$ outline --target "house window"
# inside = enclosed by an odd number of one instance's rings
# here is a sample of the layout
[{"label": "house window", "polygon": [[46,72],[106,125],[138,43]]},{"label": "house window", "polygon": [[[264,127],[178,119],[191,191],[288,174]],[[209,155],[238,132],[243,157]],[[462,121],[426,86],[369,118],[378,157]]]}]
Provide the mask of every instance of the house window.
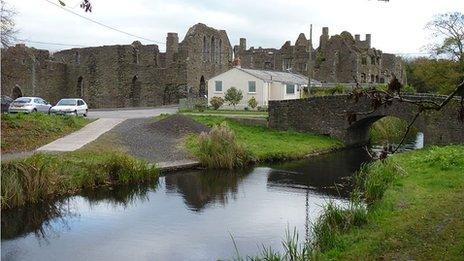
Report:
[{"label": "house window", "polygon": [[215,92],[222,92],[222,81],[215,81]]},{"label": "house window", "polygon": [[254,81],[249,81],[248,84],[248,92],[251,93],[256,93],[256,82]]},{"label": "house window", "polygon": [[287,84],[286,87],[286,94],[295,94],[295,85],[293,84]]}]

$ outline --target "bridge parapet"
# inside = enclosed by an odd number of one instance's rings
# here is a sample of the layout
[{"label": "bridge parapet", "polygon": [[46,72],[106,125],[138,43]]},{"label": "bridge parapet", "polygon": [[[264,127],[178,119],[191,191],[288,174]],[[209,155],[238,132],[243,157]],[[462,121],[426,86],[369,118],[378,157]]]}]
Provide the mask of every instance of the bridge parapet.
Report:
[{"label": "bridge parapet", "polygon": [[[372,110],[370,99],[363,97],[357,102],[349,98],[349,95],[333,95],[329,96],[312,97],[305,99],[273,101],[269,101],[269,127],[282,130],[292,129],[298,131],[315,133],[335,137],[345,142],[348,146],[365,144],[369,142],[368,129],[374,122],[386,116],[397,117],[411,122],[417,111],[417,106],[404,102],[395,101],[389,106],[383,106],[371,114],[359,116],[356,121],[350,125],[347,119],[347,112],[351,111],[358,112],[368,112]],[[428,111],[421,114],[414,125],[424,134],[426,144],[445,144],[464,143],[464,124],[458,120],[458,109],[460,105],[458,99],[454,99],[440,111]],[[406,94],[402,97],[412,100],[427,100],[439,103],[445,100],[447,96],[427,94]]]}]

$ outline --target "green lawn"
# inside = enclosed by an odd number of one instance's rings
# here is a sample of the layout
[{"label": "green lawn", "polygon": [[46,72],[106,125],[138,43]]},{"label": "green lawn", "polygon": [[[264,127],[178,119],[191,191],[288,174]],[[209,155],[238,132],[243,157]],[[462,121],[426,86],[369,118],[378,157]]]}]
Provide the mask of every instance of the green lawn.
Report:
[{"label": "green lawn", "polygon": [[[250,151],[253,157],[257,160],[262,161],[271,160],[292,159],[301,158],[309,154],[341,147],[344,145],[339,141],[329,137],[305,133],[301,133],[292,131],[280,131],[269,129],[265,127],[246,125],[238,123],[224,117],[216,116],[191,116],[192,118],[201,123],[211,126],[219,124],[224,121],[226,121],[237,137],[238,142],[244,145],[246,149]],[[195,137],[190,137],[187,142],[187,146],[191,152],[195,144]]]},{"label": "green lawn", "polygon": [[82,117],[66,116],[50,115],[39,113],[34,113],[30,114],[1,114],[1,147],[2,153],[6,153],[26,151],[35,149],[65,135],[81,128],[92,121]]},{"label": "green lawn", "polygon": [[266,111],[259,111],[231,110],[216,110],[208,109],[202,112],[198,111],[185,111],[181,112],[181,114],[188,115],[215,115],[219,116],[224,115],[222,116],[233,115],[247,116],[254,117],[263,117],[263,118],[268,116],[268,112]]},{"label": "green lawn", "polygon": [[[324,258],[342,260],[373,260],[377,259],[396,260],[464,260],[464,145],[442,147],[431,147],[421,150],[398,154],[392,157],[406,172],[402,176],[398,176],[386,191],[382,199],[369,209],[367,225],[360,228],[355,228],[342,236],[336,247],[324,254]],[[381,164],[377,163],[373,168],[381,168]]]}]

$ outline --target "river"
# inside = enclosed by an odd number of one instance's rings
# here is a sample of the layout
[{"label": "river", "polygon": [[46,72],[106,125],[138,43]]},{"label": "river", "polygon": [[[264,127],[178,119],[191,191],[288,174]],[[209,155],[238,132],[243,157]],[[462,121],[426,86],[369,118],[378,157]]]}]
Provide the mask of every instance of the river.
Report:
[{"label": "river", "polygon": [[101,189],[43,204],[2,212],[1,229],[1,260],[215,260],[220,258],[231,259],[236,256],[232,236],[242,256],[255,255],[262,244],[277,250],[282,250],[281,241],[287,229],[297,229],[301,241],[310,236],[307,232],[308,226],[317,219],[323,206],[330,201],[343,205],[348,203],[351,176],[364,163],[370,161],[364,149],[350,149],[304,160],[275,164],[269,164],[239,171],[212,171],[198,170],[181,172],[160,177],[157,182],[143,185],[120,187],[113,190]]}]

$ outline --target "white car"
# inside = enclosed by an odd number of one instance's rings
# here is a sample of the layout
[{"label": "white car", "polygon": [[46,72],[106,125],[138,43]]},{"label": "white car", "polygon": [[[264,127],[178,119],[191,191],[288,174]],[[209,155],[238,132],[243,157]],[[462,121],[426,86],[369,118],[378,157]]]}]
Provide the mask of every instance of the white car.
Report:
[{"label": "white car", "polygon": [[41,112],[48,113],[52,105],[43,99],[39,97],[19,97],[12,102],[7,110],[11,113],[18,113],[22,112],[24,113]]},{"label": "white car", "polygon": [[87,116],[88,111],[88,107],[84,100],[80,99],[70,98],[66,98],[68,99],[62,99],[54,106],[50,109],[50,114],[74,115],[77,116],[81,115],[85,117]]}]

